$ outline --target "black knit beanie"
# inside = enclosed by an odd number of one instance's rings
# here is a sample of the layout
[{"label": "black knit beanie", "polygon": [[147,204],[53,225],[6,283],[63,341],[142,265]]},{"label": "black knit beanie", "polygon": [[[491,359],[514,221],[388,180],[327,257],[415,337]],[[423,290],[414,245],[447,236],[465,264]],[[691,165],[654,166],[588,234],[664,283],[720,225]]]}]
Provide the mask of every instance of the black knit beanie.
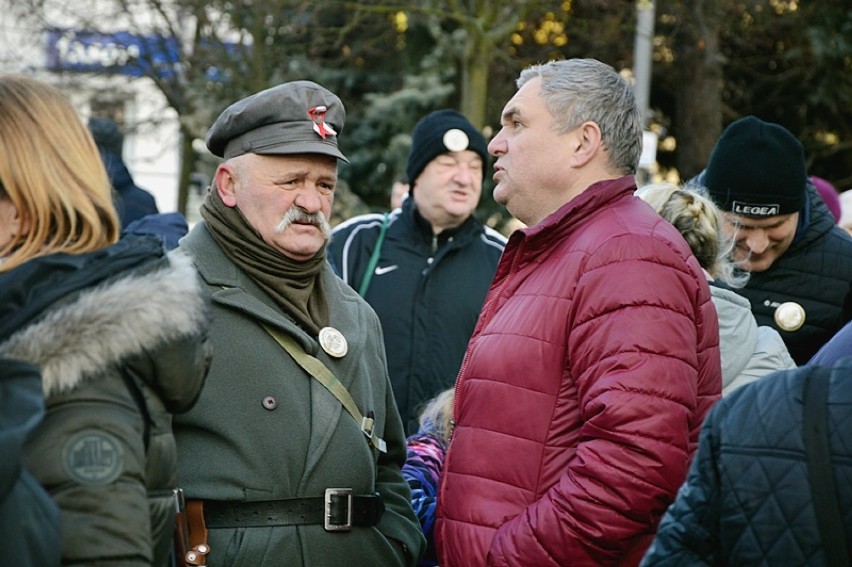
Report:
[{"label": "black knit beanie", "polygon": [[730,124],[719,138],[707,164],[703,180],[713,201],[724,210],[739,215],[753,217],[767,217],[794,213],[801,210],[805,201],[807,177],[803,148],[800,142],[787,130],[779,125],[763,121],[753,116],[747,116]]},{"label": "black knit beanie", "polygon": [[406,175],[413,189],[417,178],[422,171],[433,159],[442,154],[454,151],[472,150],[480,154],[485,165],[488,161],[487,144],[482,134],[461,114],[455,110],[446,109],[433,112],[422,118],[414,128],[406,170]]}]

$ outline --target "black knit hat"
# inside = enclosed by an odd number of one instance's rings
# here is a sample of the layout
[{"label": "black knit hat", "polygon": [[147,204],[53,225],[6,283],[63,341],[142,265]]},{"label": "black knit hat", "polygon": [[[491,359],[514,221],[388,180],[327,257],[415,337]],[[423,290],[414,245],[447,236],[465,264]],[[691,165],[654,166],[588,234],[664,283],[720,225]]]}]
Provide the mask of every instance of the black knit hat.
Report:
[{"label": "black knit hat", "polygon": [[719,138],[708,162],[703,181],[715,203],[723,210],[750,217],[767,217],[794,213],[801,210],[805,202],[807,176],[803,148],[800,142],[787,130],[779,125],[763,121],[753,116],[747,116],[730,124]]},{"label": "black knit hat", "polygon": [[455,110],[445,109],[433,112],[422,118],[414,128],[406,170],[407,177],[413,188],[417,178],[422,171],[433,159],[442,154],[454,151],[472,150],[481,155],[484,164],[488,162],[487,144],[481,133],[461,114]]}]

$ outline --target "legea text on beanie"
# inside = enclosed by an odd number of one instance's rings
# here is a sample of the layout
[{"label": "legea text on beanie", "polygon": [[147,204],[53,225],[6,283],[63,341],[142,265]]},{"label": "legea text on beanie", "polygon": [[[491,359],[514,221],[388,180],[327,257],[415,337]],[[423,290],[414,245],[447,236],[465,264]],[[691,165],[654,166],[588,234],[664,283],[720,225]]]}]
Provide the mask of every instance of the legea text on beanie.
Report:
[{"label": "legea text on beanie", "polygon": [[746,116],[730,124],[717,142],[706,167],[704,182],[711,197],[720,208],[738,215],[753,217],[766,217],[796,213],[801,210],[805,201],[807,177],[803,148],[800,142],[787,130],[780,125],[763,121],[753,116]]}]

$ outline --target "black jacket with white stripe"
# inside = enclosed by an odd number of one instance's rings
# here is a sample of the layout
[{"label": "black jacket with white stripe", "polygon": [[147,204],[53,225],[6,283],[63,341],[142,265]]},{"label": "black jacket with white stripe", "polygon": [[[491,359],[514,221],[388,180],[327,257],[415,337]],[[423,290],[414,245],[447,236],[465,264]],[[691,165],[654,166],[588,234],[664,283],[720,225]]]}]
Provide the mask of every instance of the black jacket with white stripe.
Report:
[{"label": "black jacket with white stripe", "polygon": [[[434,235],[430,225],[417,211],[413,199],[406,199],[402,207],[388,214],[386,234],[365,297],[378,314],[382,325],[392,386],[407,435],[417,431],[417,416],[423,405],[438,393],[454,383],[468,343],[507,239],[472,216],[460,226]],[[329,259],[337,274],[354,289],[359,289],[385,219],[383,214],[368,214],[355,217],[335,227],[328,253]]]}]

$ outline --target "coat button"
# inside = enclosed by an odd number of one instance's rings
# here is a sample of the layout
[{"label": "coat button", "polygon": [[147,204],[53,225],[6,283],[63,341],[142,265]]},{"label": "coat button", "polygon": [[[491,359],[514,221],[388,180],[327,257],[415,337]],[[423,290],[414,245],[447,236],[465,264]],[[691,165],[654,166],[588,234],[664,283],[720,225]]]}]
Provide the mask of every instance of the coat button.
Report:
[{"label": "coat button", "polygon": [[262,404],[264,408],[271,411],[277,408],[278,403],[276,399],[272,396],[267,396],[262,399]]}]

